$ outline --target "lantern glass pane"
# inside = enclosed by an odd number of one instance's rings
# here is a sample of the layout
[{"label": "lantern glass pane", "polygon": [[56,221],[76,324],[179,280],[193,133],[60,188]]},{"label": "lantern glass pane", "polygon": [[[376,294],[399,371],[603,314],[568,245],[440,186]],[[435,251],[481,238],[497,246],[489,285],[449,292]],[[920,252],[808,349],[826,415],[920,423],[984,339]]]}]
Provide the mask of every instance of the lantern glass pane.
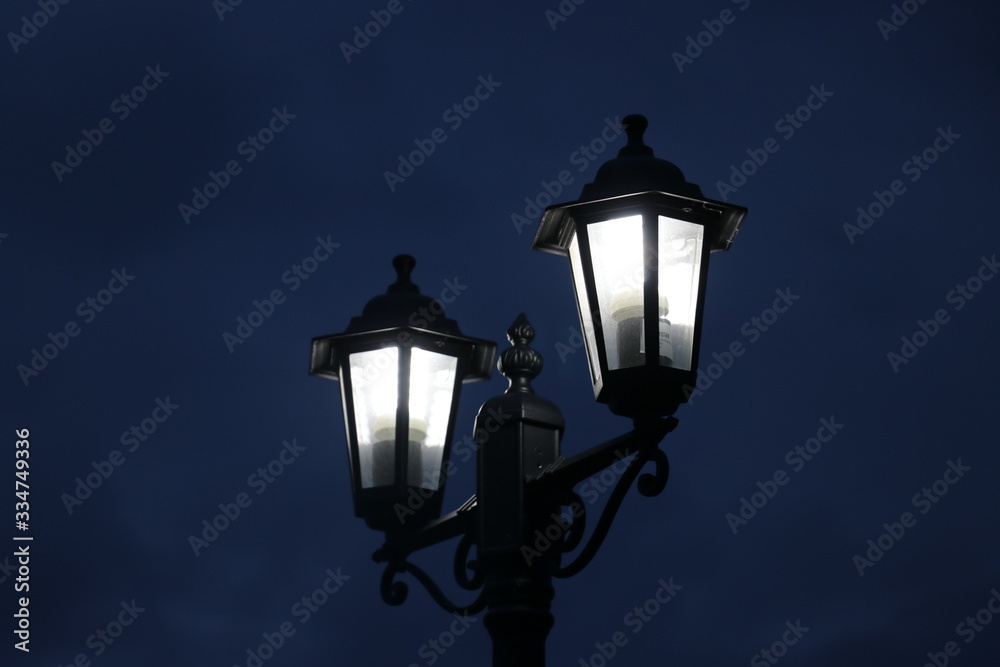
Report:
[{"label": "lantern glass pane", "polygon": [[593,320],[594,314],[590,304],[587,292],[579,246],[578,237],[574,231],[568,247],[569,251],[570,264],[577,301],[579,306],[584,340],[587,350],[592,380],[595,385],[600,381],[601,376],[599,359],[597,351]]},{"label": "lantern glass pane", "polygon": [[644,363],[642,326],[643,320],[643,288],[644,280],[642,215],[636,215],[589,224],[588,229],[598,305],[601,316],[609,370],[642,365]]},{"label": "lantern glass pane", "polygon": [[658,219],[658,287],[659,309],[659,349],[660,365],[686,370],[691,370],[694,344],[695,325],[704,233],[704,226],[660,215]]},{"label": "lantern glass pane", "polygon": [[456,383],[457,361],[455,357],[414,347],[411,351],[409,389],[409,438],[407,483],[412,486],[435,490],[441,487],[442,462]]},{"label": "lantern glass pane", "polygon": [[398,398],[399,351],[396,346],[381,349],[354,353],[349,356],[355,419],[358,443],[358,459],[362,488],[389,486],[394,483],[396,422]]}]

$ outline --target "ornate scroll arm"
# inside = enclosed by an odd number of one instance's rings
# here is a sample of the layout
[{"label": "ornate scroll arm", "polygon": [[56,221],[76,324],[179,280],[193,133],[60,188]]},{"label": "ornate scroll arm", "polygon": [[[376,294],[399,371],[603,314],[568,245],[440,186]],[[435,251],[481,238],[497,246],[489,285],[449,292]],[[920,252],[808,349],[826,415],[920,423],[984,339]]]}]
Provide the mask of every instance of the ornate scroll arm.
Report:
[{"label": "ornate scroll arm", "polygon": [[[638,486],[640,493],[646,496],[653,496],[662,491],[665,486],[669,473],[669,464],[666,454],[656,447],[641,449],[630,463],[614,488],[587,543],[571,563],[554,571],[553,576],[560,578],[566,578],[575,575],[588,565],[602,545],[625,496],[643,466],[648,462],[652,462],[656,467],[654,474],[645,474],[640,478]],[[585,517],[585,511],[579,519],[574,519],[574,525],[566,534],[566,539],[561,551],[569,551],[575,546],[572,542],[579,542],[579,532],[575,531],[575,522]],[[570,536],[575,532],[577,536],[571,541]]]},{"label": "ornate scroll arm", "polygon": [[381,579],[380,590],[383,600],[390,605],[400,605],[407,599],[409,588],[405,582],[395,580],[396,574],[407,573],[414,577],[440,606],[451,613],[474,614],[483,609],[486,603],[482,592],[470,605],[460,606],[452,602],[426,572],[406,559],[415,551],[461,535],[461,540],[457,546],[454,564],[454,574],[459,585],[465,590],[476,590],[483,587],[484,575],[476,561],[469,559],[469,551],[475,543],[475,524],[477,513],[477,498],[473,496],[457,510],[414,531],[387,535],[386,544],[372,555],[375,562],[387,562],[386,568]]},{"label": "ornate scroll arm", "polygon": [[388,563],[381,579],[380,590],[383,599],[387,604],[395,606],[402,604],[407,598],[409,587],[405,582],[394,580],[396,575],[403,572],[411,574],[427,591],[438,605],[450,613],[465,615],[475,614],[485,608],[486,602],[485,597],[482,591],[473,602],[468,605],[462,606],[457,605],[447,598],[440,588],[427,573],[417,566],[404,560],[393,560]]}]

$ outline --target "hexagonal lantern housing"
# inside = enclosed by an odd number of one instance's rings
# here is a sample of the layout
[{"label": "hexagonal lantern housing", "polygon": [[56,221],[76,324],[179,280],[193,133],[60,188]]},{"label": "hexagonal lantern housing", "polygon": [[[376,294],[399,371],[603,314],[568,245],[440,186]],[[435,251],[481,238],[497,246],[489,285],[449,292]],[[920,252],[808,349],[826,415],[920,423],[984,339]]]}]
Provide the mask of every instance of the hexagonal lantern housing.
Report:
[{"label": "hexagonal lantern housing", "polygon": [[[369,301],[360,317],[354,317],[344,333],[313,338],[310,373],[340,381],[349,455],[355,513],[371,527],[388,533],[412,530],[440,516],[446,476],[443,470],[448,460],[461,383],[489,378],[496,350],[496,343],[463,336],[456,322],[445,317],[442,303],[422,295],[409,278],[416,261],[406,254],[392,260],[399,278],[385,293]],[[412,326],[414,321],[426,326]]]},{"label": "hexagonal lantern housing", "polygon": [[705,198],[697,185],[687,183],[681,170],[671,163],[653,156],[653,150],[642,143],[647,121],[640,115],[629,115],[621,122],[629,140],[616,157],[600,167],[593,183],[584,186],[580,200],[546,207],[532,248],[569,257],[572,276],[595,395],[616,413],[627,416],[670,415],[688,398],[696,383],[701,326],[709,253],[728,250],[748,209]]}]

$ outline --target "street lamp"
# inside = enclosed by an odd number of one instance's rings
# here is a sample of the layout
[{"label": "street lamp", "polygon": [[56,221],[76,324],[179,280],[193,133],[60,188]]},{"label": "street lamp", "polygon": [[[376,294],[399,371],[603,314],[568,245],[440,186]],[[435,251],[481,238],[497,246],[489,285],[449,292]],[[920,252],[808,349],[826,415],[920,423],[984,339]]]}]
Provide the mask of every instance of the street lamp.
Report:
[{"label": "street lamp", "polygon": [[[409,278],[416,261],[405,254],[392,260],[398,278],[385,293],[370,300],[361,315],[352,319],[345,333],[314,338],[309,373],[341,381],[356,516],[363,517],[371,528],[391,532],[409,522],[411,527],[439,517],[446,478],[444,470],[450,448],[461,383],[489,378],[496,347],[492,342],[463,336],[454,320],[446,318],[436,302],[422,294]],[[422,328],[411,326],[423,308]]]},{"label": "street lamp", "polygon": [[[439,303],[424,297],[408,279],[415,260],[405,254],[393,260],[399,276],[386,294],[372,299],[344,333],[313,339],[310,373],[341,381],[356,514],[387,537],[373,558],[386,564],[380,587],[384,601],[395,606],[407,599],[408,585],[394,579],[403,572],[412,575],[447,612],[465,614],[487,610],[483,621],[493,640],[494,666],[543,667],[544,645],[551,626],[552,578],[568,578],[583,569],[598,551],[629,488],[637,479],[641,495],[656,496],[666,485],[670,465],[659,444],[678,423],[672,415],[695,382],[709,252],[728,249],[748,210],[708,199],[671,163],[655,158],[642,141],[646,118],[633,115],[623,119],[629,144],[601,168],[577,201],[547,207],[532,247],[569,256],[596,399],[633,421],[632,431],[568,458],[560,453],[565,422],[556,404],[535,394],[531,383],[542,369],[542,357],[531,345],[535,331],[522,313],[506,332],[511,346],[503,351],[497,368],[510,382],[505,393],[487,400],[473,423],[477,449],[477,493],[453,512],[440,518],[446,466],[461,382],[487,378],[496,348],[492,342],[464,337]],[[408,560],[412,552],[458,537],[453,572],[459,588],[480,593],[465,606],[452,602],[426,572]],[[624,466],[598,520],[584,542],[587,507],[574,487],[610,466]],[[415,314],[435,313],[415,326]],[[638,475],[647,462],[654,465],[651,473]]]},{"label": "street lamp", "polygon": [[701,326],[709,252],[728,250],[748,209],[704,198],[698,185],[689,184],[675,164],[654,157],[642,138],[648,123],[643,116],[631,115],[623,120],[629,143],[599,170],[593,183],[585,185],[580,200],[547,207],[531,247],[569,257],[595,397],[620,415],[672,414],[687,397],[683,388],[695,386]]}]

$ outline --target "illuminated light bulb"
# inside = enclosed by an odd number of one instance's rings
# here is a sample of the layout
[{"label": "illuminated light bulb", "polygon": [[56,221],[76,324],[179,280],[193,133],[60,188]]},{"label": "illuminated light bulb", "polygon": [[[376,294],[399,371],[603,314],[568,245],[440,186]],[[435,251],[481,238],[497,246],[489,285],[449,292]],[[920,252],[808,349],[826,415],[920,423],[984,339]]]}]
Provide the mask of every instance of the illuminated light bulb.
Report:
[{"label": "illuminated light bulb", "polygon": [[424,486],[424,445],[427,435],[427,421],[411,416],[409,426],[408,453],[408,468],[407,472],[408,484],[415,486]]},{"label": "illuminated light bulb", "polygon": [[[641,293],[631,291],[615,294],[610,301],[612,317],[617,324],[617,344],[619,367],[629,367],[644,364],[645,352],[644,317]],[[659,297],[658,320],[658,346],[661,365],[672,365],[673,347],[671,337],[671,323],[669,319],[669,302],[665,295]]]},{"label": "illuminated light bulb", "polygon": [[642,333],[643,327],[643,314],[642,293],[630,290],[617,293],[611,296],[610,307],[612,318],[617,324],[616,339],[617,337],[618,367],[628,367],[642,365],[644,353],[643,347],[644,337]]},{"label": "illuminated light bulb", "polygon": [[395,457],[395,436],[396,416],[394,412],[377,414],[374,423],[374,441],[371,445],[372,449],[372,486],[378,487],[392,485],[394,481]]}]

